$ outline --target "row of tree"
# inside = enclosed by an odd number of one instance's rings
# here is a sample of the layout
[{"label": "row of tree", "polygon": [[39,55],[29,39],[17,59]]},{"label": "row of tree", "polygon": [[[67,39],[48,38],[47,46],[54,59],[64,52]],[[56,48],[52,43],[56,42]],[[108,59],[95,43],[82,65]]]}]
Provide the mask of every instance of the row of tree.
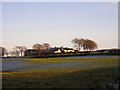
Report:
[{"label": "row of tree", "polygon": [[28,49],[24,46],[16,46],[16,47],[12,49],[13,50],[8,52],[8,50],[4,47],[0,47],[0,56],[5,56],[3,55],[9,56],[7,55],[16,56],[23,56],[25,51],[26,50]]},{"label": "row of tree", "polygon": [[[97,49],[98,46],[97,45],[94,41],[88,39],[78,38],[74,38],[72,41],[72,42],[74,45],[74,47],[75,49],[80,51],[81,49],[86,50],[93,51],[91,50]],[[12,49],[13,50],[8,52],[6,48],[4,47],[0,47],[0,56],[5,56],[3,55],[9,56],[7,55],[16,56],[23,56],[25,51],[28,49],[24,46],[16,46]],[[51,47],[49,43],[45,43],[41,44],[37,43],[38,44],[34,44],[32,48],[38,50],[40,52],[47,52]]]},{"label": "row of tree", "polygon": [[[8,50],[4,47],[0,47],[0,56],[5,56],[3,55],[9,56],[7,55],[16,56],[23,56],[25,51],[27,50],[27,47],[23,46],[16,46],[12,49],[13,50],[8,52]],[[38,44],[34,44],[32,48],[38,50],[40,52],[44,52],[48,51],[51,47],[49,43],[45,43],[41,44],[37,43]]]}]

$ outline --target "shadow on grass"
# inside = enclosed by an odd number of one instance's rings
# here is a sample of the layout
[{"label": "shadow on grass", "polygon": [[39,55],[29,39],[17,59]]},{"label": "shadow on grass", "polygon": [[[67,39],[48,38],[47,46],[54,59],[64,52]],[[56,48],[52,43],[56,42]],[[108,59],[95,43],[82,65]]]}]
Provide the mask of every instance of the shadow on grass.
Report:
[{"label": "shadow on grass", "polygon": [[[102,68],[87,70],[79,70],[74,72],[61,74],[60,72],[59,75],[54,76],[54,75],[51,77],[42,78],[42,76],[36,75],[33,77],[29,77],[29,75],[24,77],[24,76],[21,77],[20,75],[15,77],[4,77],[3,75],[3,88],[102,88],[106,89],[107,88],[112,88],[110,89],[116,88],[117,90],[118,86],[118,81],[119,83],[118,74],[118,67],[116,66],[117,67],[112,67]],[[55,72],[54,73],[54,74],[58,72],[57,71]],[[52,73],[47,73],[50,74]],[[38,73],[39,75],[39,72]]]}]

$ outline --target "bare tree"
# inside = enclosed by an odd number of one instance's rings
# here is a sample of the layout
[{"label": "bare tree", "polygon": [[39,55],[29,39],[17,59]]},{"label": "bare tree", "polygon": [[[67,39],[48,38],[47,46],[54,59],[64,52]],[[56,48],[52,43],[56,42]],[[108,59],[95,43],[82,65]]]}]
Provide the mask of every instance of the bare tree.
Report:
[{"label": "bare tree", "polygon": [[19,50],[15,49],[14,48],[15,56],[19,56],[20,52]]},{"label": "bare tree", "polygon": [[90,51],[98,48],[97,44],[93,41],[88,39],[85,39],[84,42],[85,42],[83,46],[84,51],[85,50],[89,50]]},{"label": "bare tree", "polygon": [[15,53],[17,52],[13,51],[8,52],[12,55],[10,56],[15,56],[17,54]]},{"label": "bare tree", "polygon": [[43,43],[43,45],[38,43],[33,45],[33,49],[35,49],[41,51],[42,50],[46,50],[50,48],[51,46],[50,47],[49,43]]},{"label": "bare tree", "polygon": [[27,48],[24,46],[17,46],[15,47],[16,51],[16,54],[20,53],[21,56],[23,56],[23,54]]},{"label": "bare tree", "polygon": [[73,46],[78,50],[80,50],[82,48],[84,43],[84,39],[80,38],[79,39],[75,38],[72,40],[72,43],[76,44]]},{"label": "bare tree", "polygon": [[0,47],[0,56],[2,56],[3,57],[6,53],[7,51],[5,47]]},{"label": "bare tree", "polygon": [[75,44],[75,48],[78,50],[80,50],[82,48],[85,50],[89,50],[90,51],[96,49],[98,47],[97,44],[93,41],[92,40],[79,38],[79,39],[76,38],[71,41]]},{"label": "bare tree", "polygon": [[50,44],[48,43],[43,43],[44,49],[48,50],[49,49],[51,48]]},{"label": "bare tree", "polygon": [[49,43],[45,43],[41,44],[38,43],[33,45],[33,49],[36,49],[38,51],[39,55],[47,54],[45,53],[48,52],[51,46],[50,47]]},{"label": "bare tree", "polygon": [[9,53],[6,49],[5,55],[8,57]]},{"label": "bare tree", "polygon": [[33,45],[33,49],[39,50],[44,49],[44,46],[38,43]]}]

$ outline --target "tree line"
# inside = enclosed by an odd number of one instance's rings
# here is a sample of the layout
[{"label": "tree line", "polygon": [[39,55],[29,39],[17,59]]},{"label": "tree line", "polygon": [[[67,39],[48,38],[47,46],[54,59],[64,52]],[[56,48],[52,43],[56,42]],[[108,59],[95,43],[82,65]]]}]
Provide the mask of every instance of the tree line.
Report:
[{"label": "tree line", "polygon": [[25,51],[28,49],[24,46],[16,46],[12,49],[13,50],[8,52],[8,50],[4,47],[0,47],[0,56],[5,56],[3,55],[9,56],[7,55],[16,56],[23,56]]},{"label": "tree line", "polygon": [[[27,47],[23,46],[16,46],[12,49],[13,50],[8,52],[8,50],[4,47],[0,47],[0,56],[5,56],[3,55],[9,56],[7,55],[16,56],[24,56],[24,53],[27,49]],[[33,49],[37,50],[39,52],[47,52],[51,47],[49,43],[45,43],[41,44],[37,43],[38,44],[34,44],[32,48]]]},{"label": "tree line", "polygon": [[[97,44],[92,40],[88,39],[79,38],[75,38],[71,41],[74,45],[74,47],[72,47],[79,51],[82,49],[84,50],[91,51],[98,48]],[[16,56],[24,56],[24,53],[27,49],[27,47],[23,46],[16,46],[12,49],[13,50],[8,52],[8,50],[4,47],[0,47],[0,56],[5,56],[3,55],[9,56],[7,55]],[[38,50],[38,52],[48,52],[51,47],[49,43],[45,43],[41,44],[37,43],[33,45],[32,48],[33,49]]]}]

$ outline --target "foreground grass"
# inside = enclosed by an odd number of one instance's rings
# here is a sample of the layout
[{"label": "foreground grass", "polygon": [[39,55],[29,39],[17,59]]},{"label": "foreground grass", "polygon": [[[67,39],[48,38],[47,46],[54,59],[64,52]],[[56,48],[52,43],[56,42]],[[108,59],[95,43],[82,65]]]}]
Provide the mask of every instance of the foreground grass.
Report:
[{"label": "foreground grass", "polygon": [[[27,70],[23,72],[5,72],[5,74],[3,74],[3,88],[117,88],[118,82],[118,58],[94,58],[74,59],[67,58],[66,59],[61,58],[59,59],[43,59],[43,62],[42,59],[38,60],[39,59],[32,59],[28,60],[29,62],[35,64],[33,65],[44,64],[52,63],[76,62],[96,62],[91,65],[95,66],[91,68],[85,68],[66,70],[61,70],[54,68],[37,69]],[[53,62],[54,61],[56,62]]]},{"label": "foreground grass", "polygon": [[[117,67],[111,67],[107,68],[104,68],[88,70],[72,71],[48,71],[50,72],[43,71],[42,74],[38,72],[34,72],[30,73],[31,72],[25,73],[27,72],[20,74],[15,74],[14,72],[14,75],[3,76],[3,88],[117,88],[118,78],[118,74]],[[111,85],[108,84],[110,83]]]}]

